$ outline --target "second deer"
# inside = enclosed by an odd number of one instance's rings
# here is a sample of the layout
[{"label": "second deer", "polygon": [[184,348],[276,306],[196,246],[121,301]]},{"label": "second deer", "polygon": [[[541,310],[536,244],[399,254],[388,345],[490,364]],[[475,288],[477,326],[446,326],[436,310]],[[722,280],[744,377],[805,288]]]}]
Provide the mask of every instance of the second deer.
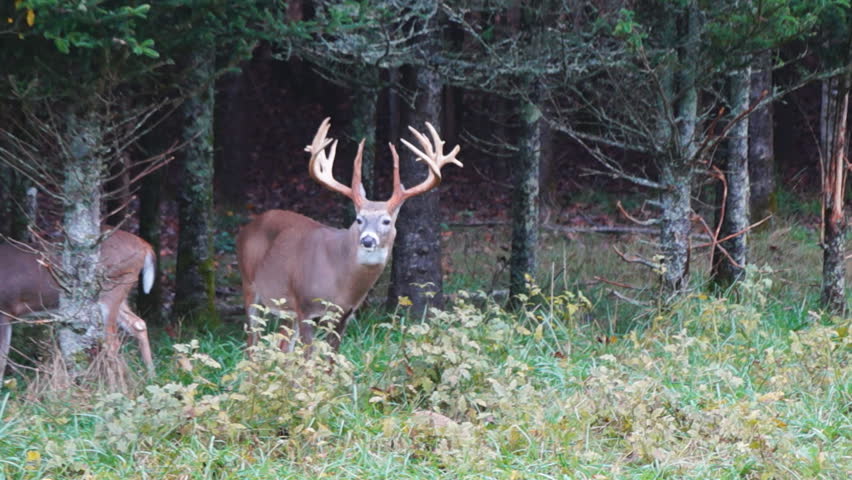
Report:
[{"label": "second deer", "polygon": [[[338,306],[343,312],[327,342],[337,349],[349,317],[360,305],[382,272],[390,256],[396,234],[395,223],[401,206],[408,198],[425,193],[439,185],[442,167],[450,163],[463,166],[456,158],[460,149],[457,145],[450,153],[443,154],[443,141],[430,123],[426,123],[432,139],[410,127],[422,150],[406,141],[401,141],[428,166],[428,176],[423,182],[411,188],[405,188],[400,182],[398,153],[391,143],[390,148],[393,159],[393,193],[388,201],[371,201],[366,198],[361,181],[361,169],[364,140],[360,143],[354,162],[351,186],[342,185],[331,174],[338,141],[326,138],[331,123],[327,117],[321,124],[311,144],[305,149],[310,154],[309,173],[318,183],[351,199],[356,209],[356,219],[349,229],[338,229],[327,226],[292,211],[272,210],[263,213],[241,229],[237,239],[237,251],[246,311],[249,318],[249,347],[257,341],[254,305],[261,304],[270,309],[283,309],[293,313],[292,338],[298,337],[305,345],[312,343],[314,331],[313,321],[326,315],[328,303]],[[283,348],[292,350],[295,342],[291,340]],[[281,307],[274,302],[286,300]]]},{"label": "second deer", "polygon": [[[137,340],[141,356],[149,371],[153,372],[153,361],[145,321],[132,312],[127,303],[127,298],[139,275],[143,277],[143,288],[146,293],[150,290],[154,280],[155,258],[151,246],[136,235],[120,230],[110,232],[101,245],[100,259],[105,279],[98,301],[103,313],[108,348],[118,350],[117,328],[120,327]],[[55,309],[59,303],[59,286],[49,269],[36,254],[4,243],[0,248],[0,382],[3,377],[9,351],[12,332],[12,319],[22,315]]]}]

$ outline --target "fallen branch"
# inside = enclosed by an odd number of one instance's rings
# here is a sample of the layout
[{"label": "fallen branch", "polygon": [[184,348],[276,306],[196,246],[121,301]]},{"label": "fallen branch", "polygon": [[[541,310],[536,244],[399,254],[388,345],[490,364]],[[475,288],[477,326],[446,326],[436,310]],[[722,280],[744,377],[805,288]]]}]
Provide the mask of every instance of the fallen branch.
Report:
[{"label": "fallen branch", "polygon": [[641,301],[627,296],[615,290],[610,289],[610,293],[617,298],[633,305],[643,307],[647,307],[652,306],[650,302]]},{"label": "fallen branch", "polygon": [[[704,246],[712,246],[711,255],[711,266],[715,252],[717,248],[729,261],[733,265],[737,268],[744,268],[739,263],[735,261],[726,249],[722,246],[719,243],[715,238],[717,233],[712,232],[709,226],[704,219],[704,218],[696,214],[695,216],[713,240]],[[701,247],[699,246],[692,246],[691,249]]]},{"label": "fallen branch", "polygon": [[658,271],[661,270],[662,266],[661,264],[657,263],[636,255],[628,256],[620,251],[615,245],[612,245],[612,249],[625,261],[629,263],[637,263],[653,269]]},{"label": "fallen branch", "polygon": [[633,289],[637,290],[641,288],[627,284],[609,280],[599,276],[594,276],[593,279],[598,281],[622,288]]},{"label": "fallen branch", "polygon": [[710,242],[694,246],[693,248],[702,248],[714,245],[714,243],[721,243],[746,233],[752,229],[758,226],[772,218],[772,214],[763,219],[751,225],[740,231],[733,233],[714,242]]},{"label": "fallen branch", "polygon": [[640,220],[630,215],[622,205],[620,199],[616,204],[617,208],[622,215],[630,221],[639,225],[645,226],[659,224],[661,220],[657,219]]},{"label": "fallen branch", "polygon": [[540,228],[565,233],[595,233],[618,234],[645,234],[654,235],[659,234],[659,228],[643,227],[638,227],[623,225],[601,226],[574,227],[552,224],[544,224]]}]

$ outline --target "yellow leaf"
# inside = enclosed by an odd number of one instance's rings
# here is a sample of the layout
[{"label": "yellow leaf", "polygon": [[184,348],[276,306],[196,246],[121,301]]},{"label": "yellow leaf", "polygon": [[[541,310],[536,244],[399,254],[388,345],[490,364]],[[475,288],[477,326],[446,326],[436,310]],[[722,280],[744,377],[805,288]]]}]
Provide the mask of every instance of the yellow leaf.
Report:
[{"label": "yellow leaf", "polygon": [[535,330],[534,336],[534,340],[537,341],[541,341],[543,338],[543,324],[539,324]]},{"label": "yellow leaf", "polygon": [[35,12],[31,9],[27,9],[26,19],[27,25],[31,27],[34,25],[35,21]]},{"label": "yellow leaf", "polygon": [[26,461],[29,462],[35,462],[40,461],[41,457],[39,452],[35,450],[28,450],[26,453]]},{"label": "yellow leaf", "polygon": [[14,23],[14,19],[10,17],[7,17],[7,23]]},{"label": "yellow leaf", "polygon": [[398,299],[398,304],[405,307],[412,306],[413,304],[409,297],[405,296],[400,296]]}]

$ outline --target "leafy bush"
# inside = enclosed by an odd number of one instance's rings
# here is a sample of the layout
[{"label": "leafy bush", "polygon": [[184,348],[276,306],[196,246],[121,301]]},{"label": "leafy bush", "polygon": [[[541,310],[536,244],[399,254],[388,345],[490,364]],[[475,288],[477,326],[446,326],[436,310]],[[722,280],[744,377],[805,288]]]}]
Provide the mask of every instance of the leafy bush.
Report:
[{"label": "leafy bush", "polygon": [[175,345],[177,362],[190,377],[190,382],[148,386],[143,394],[134,399],[115,394],[102,398],[95,407],[104,420],[96,428],[96,435],[118,451],[129,451],[136,447],[150,448],[155,442],[166,441],[175,437],[204,436],[237,440],[244,434],[279,437],[298,447],[318,444],[329,431],[327,427],[337,413],[336,407],[349,401],[346,392],[352,382],[352,364],[336,352],[325,342],[317,340],[309,348],[298,343],[292,352],[284,352],[279,347],[284,335],[275,333],[263,336],[259,343],[250,349],[250,357],[243,360],[217,384],[207,379],[205,372],[222,367],[216,361],[199,351],[199,343],[194,340],[188,344]]}]

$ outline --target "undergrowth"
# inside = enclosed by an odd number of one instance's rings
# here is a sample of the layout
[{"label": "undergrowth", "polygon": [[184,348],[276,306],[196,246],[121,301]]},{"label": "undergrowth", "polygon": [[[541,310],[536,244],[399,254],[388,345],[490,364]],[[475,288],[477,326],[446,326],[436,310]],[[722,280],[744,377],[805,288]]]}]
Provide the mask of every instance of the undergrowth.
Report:
[{"label": "undergrowth", "polygon": [[427,323],[408,316],[404,310],[383,318],[361,319],[348,332],[340,355],[321,340],[288,353],[280,351],[281,334],[269,334],[247,355],[240,353],[242,338],[224,340],[210,336],[174,346],[170,361],[161,356],[161,374],[132,397],[101,393],[85,403],[27,402],[13,391],[0,398],[0,479],[80,478],[102,479],[362,478],[698,478],[848,478],[852,470],[852,385],[849,364],[852,345],[849,320],[825,317],[802,306],[793,308],[777,299],[769,272],[752,269],[735,296],[718,298],[694,293],[667,311],[655,312],[646,325],[619,336],[587,320],[596,308],[579,292],[548,293],[534,288],[521,309],[509,312],[477,295],[459,294],[447,311],[435,311]]}]

